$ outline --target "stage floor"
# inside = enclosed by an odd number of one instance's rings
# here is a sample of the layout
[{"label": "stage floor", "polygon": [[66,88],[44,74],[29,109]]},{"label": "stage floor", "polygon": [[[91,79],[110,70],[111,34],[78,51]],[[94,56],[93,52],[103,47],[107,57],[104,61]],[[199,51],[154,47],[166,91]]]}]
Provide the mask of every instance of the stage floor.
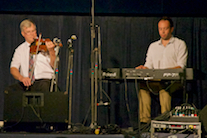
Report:
[{"label": "stage floor", "polygon": [[36,137],[41,138],[124,138],[124,135],[120,134],[111,134],[103,135],[87,134],[38,134],[40,133],[34,134],[21,134],[21,132],[19,133],[0,133],[0,138],[38,138]]}]

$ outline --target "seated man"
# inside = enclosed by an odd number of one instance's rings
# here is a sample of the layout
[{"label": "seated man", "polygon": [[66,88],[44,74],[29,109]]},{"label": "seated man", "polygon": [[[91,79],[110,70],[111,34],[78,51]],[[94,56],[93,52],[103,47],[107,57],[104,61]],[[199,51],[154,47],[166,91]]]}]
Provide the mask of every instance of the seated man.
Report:
[{"label": "seated man", "polygon": [[[188,54],[187,47],[184,41],[173,36],[172,33],[174,29],[173,25],[173,21],[168,17],[164,17],[159,20],[158,24],[158,28],[159,34],[161,38],[157,41],[152,43],[149,47],[147,52],[146,61],[144,65],[139,65],[141,66],[136,67],[136,69],[168,69],[185,68],[187,63],[187,58]],[[170,89],[166,89],[166,84],[161,82],[149,82],[149,84],[144,83],[140,83],[139,99],[140,121],[142,123],[146,123],[151,121],[151,98],[150,93],[152,90],[151,88],[159,92],[159,96],[161,108],[161,113],[172,110],[171,109],[171,93],[176,90],[176,88],[172,88],[175,90],[170,91]]]},{"label": "seated man", "polygon": [[[10,71],[14,78],[20,82],[18,83],[8,87],[7,90],[18,91],[18,90],[23,91],[50,91],[51,80],[54,73],[53,68],[56,56],[55,57],[55,52],[54,48],[55,46],[52,41],[45,42],[47,50],[47,51],[40,52],[32,55],[30,51],[30,45],[35,41],[33,40],[37,39],[37,34],[36,27],[35,23],[28,19],[21,21],[20,27],[22,36],[25,38],[25,41],[16,48],[12,59],[10,67]],[[29,75],[30,71],[32,71],[33,75]],[[33,62],[34,65],[30,64]]]}]

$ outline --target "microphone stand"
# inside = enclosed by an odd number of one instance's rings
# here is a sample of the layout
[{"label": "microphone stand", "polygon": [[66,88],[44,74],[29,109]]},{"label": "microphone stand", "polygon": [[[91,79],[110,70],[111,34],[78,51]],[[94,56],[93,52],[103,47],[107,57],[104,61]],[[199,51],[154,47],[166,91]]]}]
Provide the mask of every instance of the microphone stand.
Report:
[{"label": "microphone stand", "polygon": [[94,16],[94,0],[92,0],[92,6],[91,10],[92,18],[92,23],[90,24],[91,28],[91,123],[90,127],[93,128],[97,125],[95,121],[95,108],[93,108],[97,105],[94,104],[94,56],[93,52],[94,46],[95,35],[95,31]]},{"label": "microphone stand", "polygon": [[95,73],[94,71],[95,77],[95,90],[94,105],[94,120],[96,123],[97,126],[97,100],[98,86],[98,48],[96,48],[94,49],[95,55]]},{"label": "microphone stand", "polygon": [[[95,120],[97,123],[97,107],[101,105],[106,106],[107,106],[111,103],[109,102],[103,102],[103,96],[102,81],[102,67],[101,52],[101,39],[100,26],[98,25],[95,26],[98,28],[98,48],[96,48],[93,50],[97,53],[94,54],[96,55],[95,60]],[[100,94],[100,98],[98,104],[97,101],[97,97],[98,89],[98,85],[99,87]],[[99,85],[98,84],[98,78],[99,80]]]},{"label": "microphone stand", "polygon": [[68,110],[68,116],[69,114],[68,119],[68,129],[72,128],[71,118],[72,114],[71,112],[72,110],[71,111],[72,105],[72,84],[73,68],[73,61],[74,49],[72,47],[72,40],[69,44],[68,51],[69,55],[68,60],[68,68],[67,77],[66,90],[67,94],[68,92],[68,84],[69,86],[69,92],[68,99],[69,97],[68,103],[69,101],[68,106],[69,109]]},{"label": "microphone stand", "polygon": [[[108,105],[108,103],[103,103],[102,88],[102,77],[101,54],[101,43],[100,32],[100,28],[97,24],[96,26],[98,29],[98,47],[94,48],[95,36],[95,31],[94,14],[94,0],[92,0],[92,6],[91,11],[92,17],[91,30],[91,122],[90,127],[93,128],[97,127],[97,106],[100,105]],[[100,95],[100,101],[98,104],[97,102],[98,84],[98,79],[99,77]],[[99,58],[98,60],[98,56],[99,54]],[[94,56],[95,54],[95,58]],[[95,64],[94,62],[95,60]],[[99,68],[98,66],[99,64]],[[95,65],[95,69],[94,67]]]},{"label": "microphone stand", "polygon": [[60,39],[58,43],[54,43],[56,44],[56,49],[55,54],[56,56],[54,64],[54,74],[53,74],[50,88],[50,92],[54,92],[53,91],[54,80],[56,79],[55,84],[56,82],[55,88],[55,92],[59,91],[56,89],[58,89],[57,84],[58,86],[58,68],[59,56],[58,52],[59,53],[60,46],[59,46],[61,43]]},{"label": "microphone stand", "polygon": [[[103,102],[102,85],[102,67],[101,62],[102,64],[101,59],[101,43],[100,30],[100,26],[96,25],[96,26],[98,29],[98,47],[94,48],[93,53],[91,53],[95,55],[95,65],[94,74],[94,78],[91,79],[94,79],[94,84],[95,84],[94,88],[95,90],[94,94],[95,94],[93,99],[93,96],[91,100],[94,102],[93,108],[94,106],[94,124],[97,125],[97,106],[102,105],[108,105],[111,103],[105,103]],[[97,103],[98,97],[98,87],[100,91],[100,99],[99,103]],[[99,83],[98,85],[98,81],[99,79]]]},{"label": "microphone stand", "polygon": [[100,88],[99,87],[100,93],[100,103],[103,103],[103,99],[102,88],[102,67],[101,52],[101,39],[100,30],[100,26],[96,26],[98,27],[98,47],[99,51],[98,49],[99,57],[99,70],[98,68],[99,74],[99,86]]}]

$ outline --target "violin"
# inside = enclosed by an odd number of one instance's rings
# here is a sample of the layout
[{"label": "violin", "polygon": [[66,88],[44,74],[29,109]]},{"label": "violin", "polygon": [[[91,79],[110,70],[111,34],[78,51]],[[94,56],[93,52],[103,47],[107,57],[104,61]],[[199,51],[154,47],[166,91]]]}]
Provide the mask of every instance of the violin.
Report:
[{"label": "violin", "polygon": [[[47,48],[45,44],[46,41],[52,41],[49,39],[42,39],[39,41],[39,39],[34,39],[34,41],[30,46],[30,53],[32,54],[36,54],[36,52],[42,52],[47,52]],[[38,41],[39,42],[40,42],[38,51],[37,51],[38,45]]]},{"label": "violin", "polygon": [[[52,41],[48,38],[44,39],[40,39],[40,42],[39,39],[34,39],[34,41],[30,46],[30,53],[32,54],[36,54],[37,52],[47,52],[48,50],[45,43],[46,42]],[[62,45],[60,42],[59,46],[61,47]],[[41,42],[40,43],[40,44],[37,43]],[[39,44],[39,49],[38,47]],[[37,50],[38,48],[38,51]]]}]

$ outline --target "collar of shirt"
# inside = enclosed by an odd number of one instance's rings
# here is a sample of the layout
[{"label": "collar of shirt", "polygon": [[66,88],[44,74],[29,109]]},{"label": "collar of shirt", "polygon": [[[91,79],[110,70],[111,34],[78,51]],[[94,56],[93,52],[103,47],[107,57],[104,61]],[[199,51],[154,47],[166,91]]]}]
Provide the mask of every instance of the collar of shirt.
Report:
[{"label": "collar of shirt", "polygon": [[[172,35],[168,44],[173,43],[175,39],[173,35]],[[161,38],[160,39],[158,42],[159,45],[162,45]]]},{"label": "collar of shirt", "polygon": [[26,41],[25,42],[28,47],[30,47],[31,44]]}]

